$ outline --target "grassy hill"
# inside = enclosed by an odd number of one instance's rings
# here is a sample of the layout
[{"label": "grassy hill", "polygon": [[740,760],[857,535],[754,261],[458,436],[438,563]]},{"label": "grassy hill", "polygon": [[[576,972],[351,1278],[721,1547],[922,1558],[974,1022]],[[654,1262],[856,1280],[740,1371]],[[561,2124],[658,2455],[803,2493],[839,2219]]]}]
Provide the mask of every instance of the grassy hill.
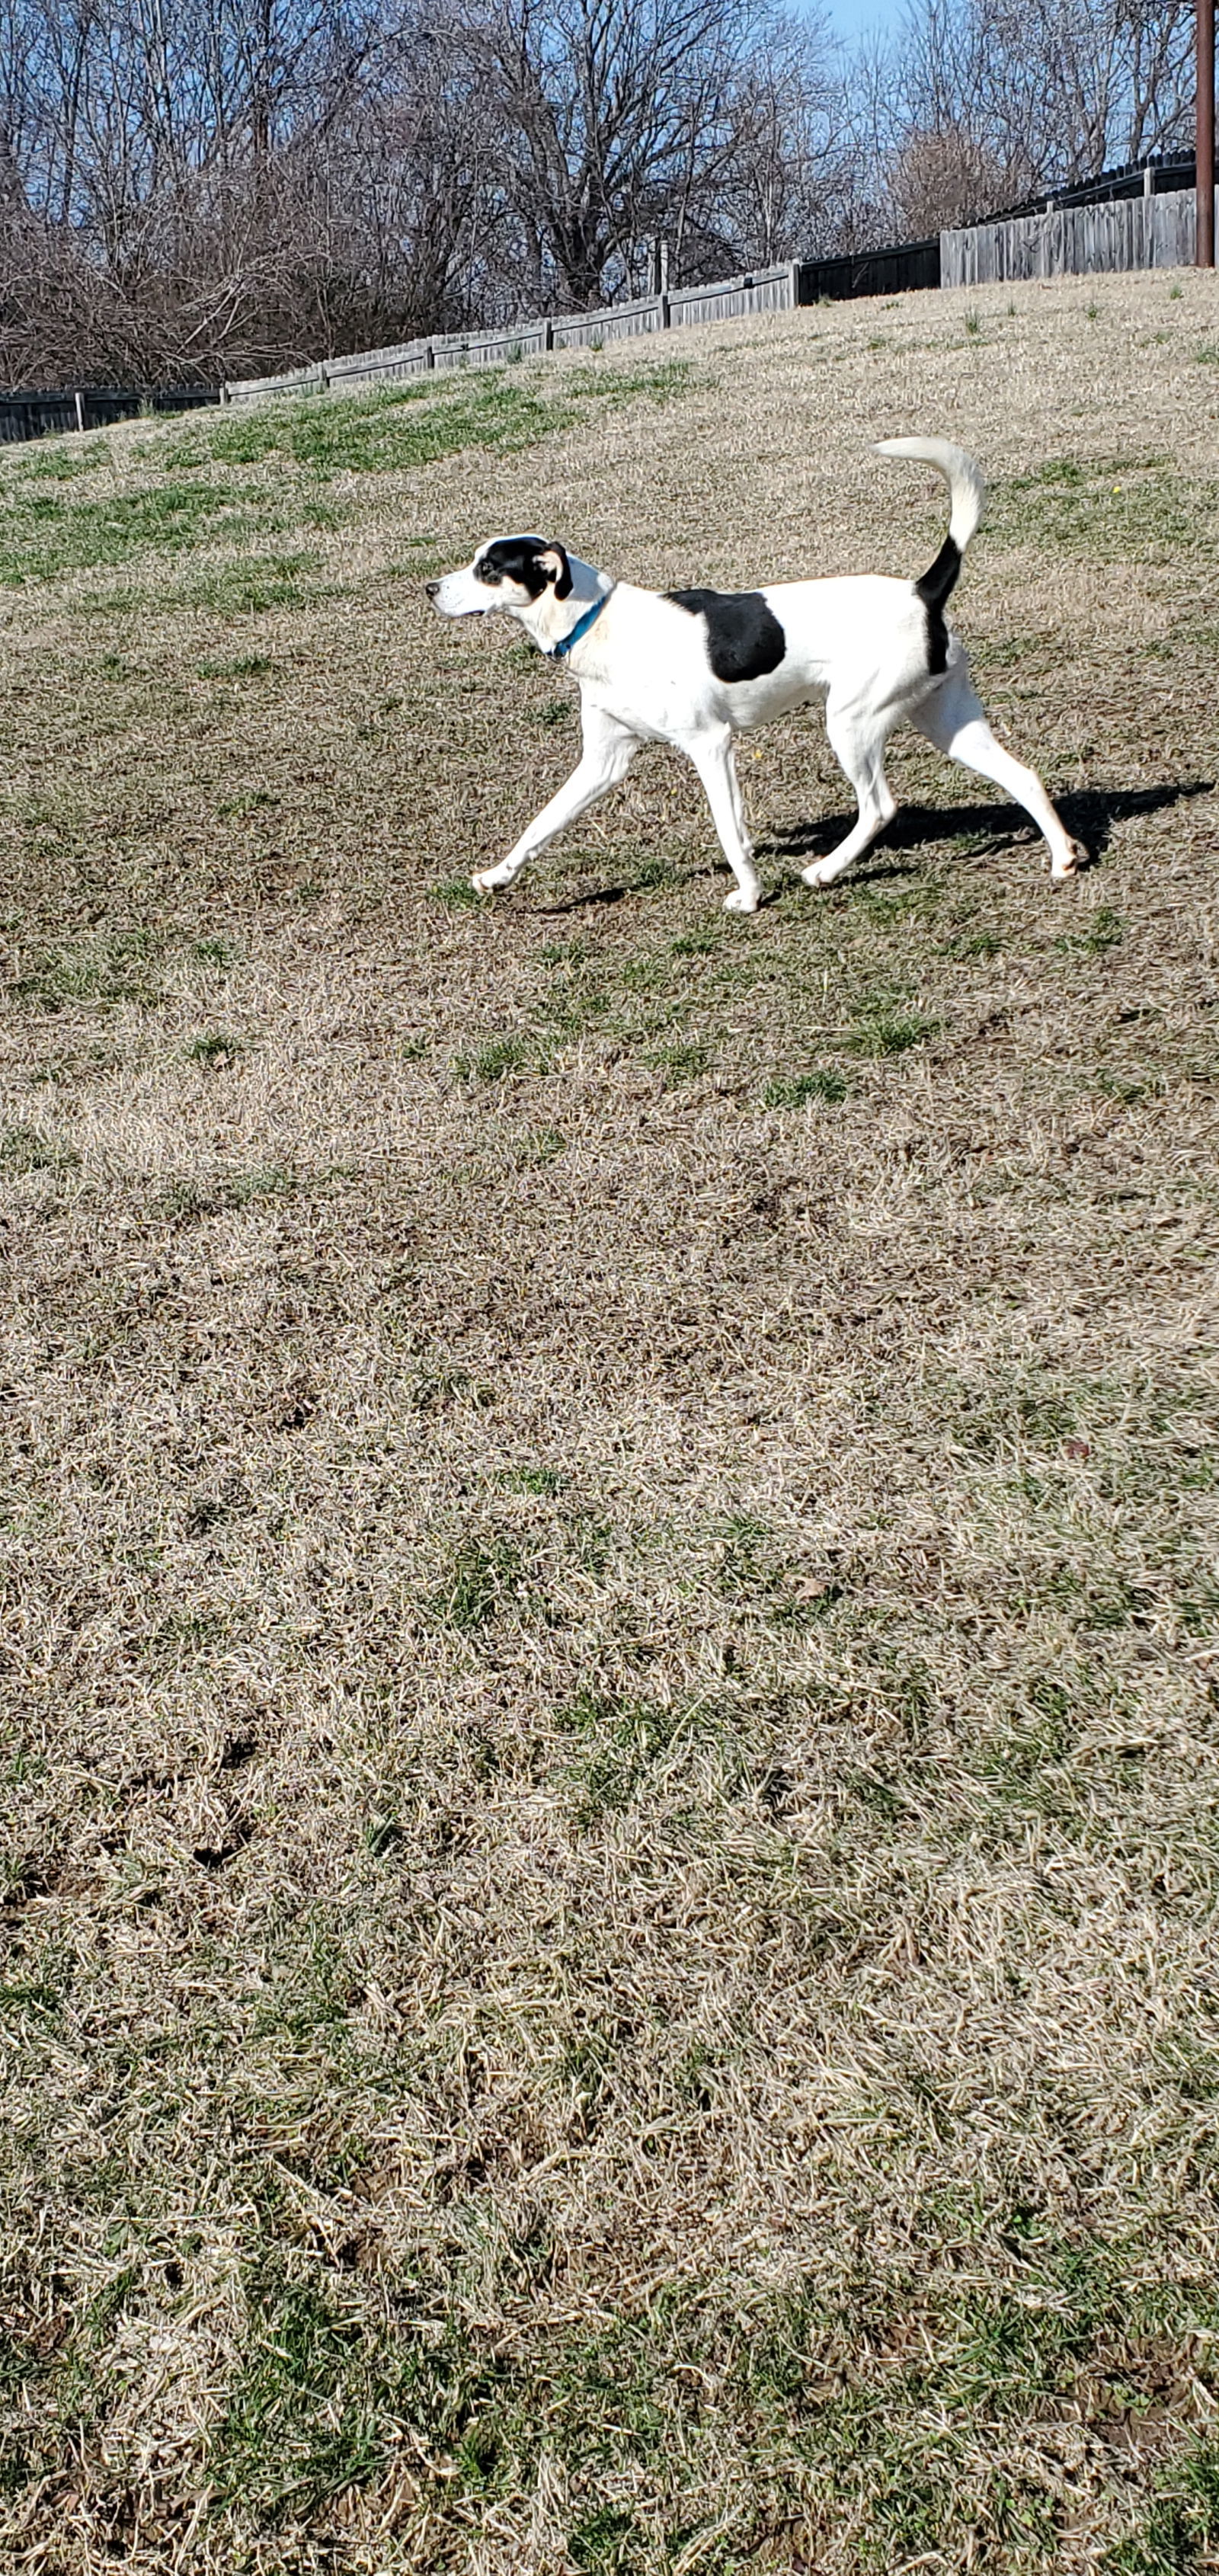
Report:
[{"label": "grassy hill", "polygon": [[[522,2576],[851,2576],[870,2567],[1154,2576],[1218,2566],[1219,1801],[1215,1412],[1219,305],[1213,280],[1166,274],[828,308],[363,400],[133,426],[2,458],[5,1335],[6,2065],[0,2535],[30,2569]],[[796,871],[842,832],[849,801],[815,719],[751,737],[741,767],[769,899],[753,922],[721,914],[727,881],[694,775],[661,750],[493,906],[468,891],[573,763],[575,689],[507,626],[442,627],[420,585],[495,529],[540,528],[625,576],[660,584],[925,567],[943,532],[943,496],[869,443],[914,428],[962,439],[993,484],[956,607],[990,709],[1096,855],[1077,886],[1052,893],[1024,818],[910,737],[893,748],[899,822],[839,888],[815,898]]]}]

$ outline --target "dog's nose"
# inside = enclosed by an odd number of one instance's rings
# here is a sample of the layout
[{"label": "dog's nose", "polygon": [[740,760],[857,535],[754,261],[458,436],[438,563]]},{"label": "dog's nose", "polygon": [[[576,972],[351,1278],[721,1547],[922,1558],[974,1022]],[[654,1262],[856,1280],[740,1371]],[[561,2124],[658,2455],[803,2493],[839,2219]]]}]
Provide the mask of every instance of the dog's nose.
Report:
[{"label": "dog's nose", "polygon": [[441,585],[439,580],[428,580],[424,585],[427,596],[432,599],[437,597]]}]

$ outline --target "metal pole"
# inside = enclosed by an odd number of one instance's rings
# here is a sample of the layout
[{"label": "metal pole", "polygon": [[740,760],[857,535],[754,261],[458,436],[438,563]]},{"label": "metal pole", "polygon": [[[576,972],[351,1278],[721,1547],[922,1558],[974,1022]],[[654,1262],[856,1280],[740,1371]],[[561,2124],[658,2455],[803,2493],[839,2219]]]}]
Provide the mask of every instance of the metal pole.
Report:
[{"label": "metal pole", "polygon": [[1215,267],[1215,0],[1196,0],[1197,71],[1196,76],[1196,264],[1202,267]]}]

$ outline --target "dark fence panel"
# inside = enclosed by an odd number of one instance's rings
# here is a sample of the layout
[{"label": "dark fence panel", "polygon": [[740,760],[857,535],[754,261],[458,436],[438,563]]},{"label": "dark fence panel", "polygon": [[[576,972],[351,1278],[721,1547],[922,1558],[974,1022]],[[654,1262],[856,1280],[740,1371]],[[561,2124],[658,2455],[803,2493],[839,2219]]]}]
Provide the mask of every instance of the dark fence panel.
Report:
[{"label": "dark fence panel", "polygon": [[798,302],[803,305],[823,300],[848,300],[940,286],[940,243],[938,238],[799,264]]},{"label": "dark fence panel", "polygon": [[0,393],[0,443],[15,443],[51,434],[104,427],[148,412],[170,414],[219,403],[219,391],[205,387],[141,390],[95,389],[61,392],[28,392]]},{"label": "dark fence panel", "polygon": [[1069,207],[1056,206],[1041,213],[946,232],[942,236],[942,283],[947,287],[1074,274],[1188,266],[1194,263],[1196,239],[1196,193],[1193,188],[1114,199],[1096,199]]},{"label": "dark fence panel", "polygon": [[1193,153],[1154,158],[1108,170],[1089,178],[1002,209],[990,211],[975,220],[981,223],[997,224],[1055,211],[1178,192],[1195,186],[1195,165]]}]

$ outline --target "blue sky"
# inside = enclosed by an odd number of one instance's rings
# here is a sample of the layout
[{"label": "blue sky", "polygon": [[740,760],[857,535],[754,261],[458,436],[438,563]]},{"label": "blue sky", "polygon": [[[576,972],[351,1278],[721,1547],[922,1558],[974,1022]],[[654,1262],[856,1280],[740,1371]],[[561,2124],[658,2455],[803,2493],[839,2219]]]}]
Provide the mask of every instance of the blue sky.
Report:
[{"label": "blue sky", "polygon": [[902,13],[903,0],[821,0],[835,34],[848,40],[879,30],[895,28]]}]

